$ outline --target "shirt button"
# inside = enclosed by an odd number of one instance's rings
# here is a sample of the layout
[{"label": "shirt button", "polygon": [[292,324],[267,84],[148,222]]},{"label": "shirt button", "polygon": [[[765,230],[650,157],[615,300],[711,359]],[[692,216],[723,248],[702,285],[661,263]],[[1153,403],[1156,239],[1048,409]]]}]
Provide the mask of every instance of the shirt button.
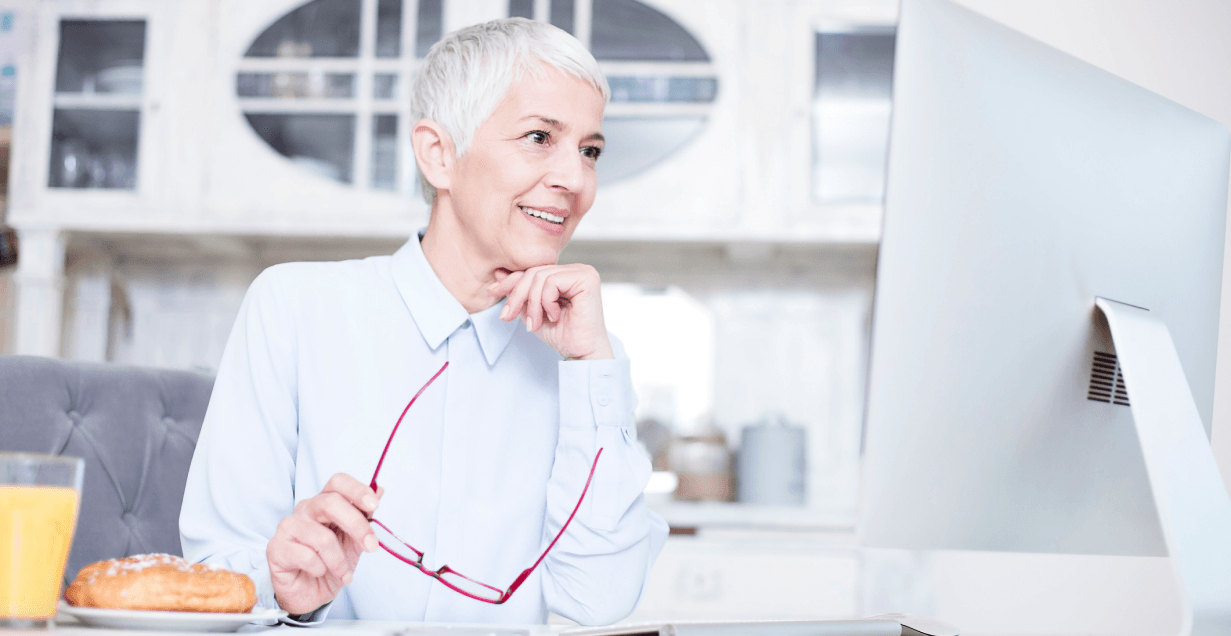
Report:
[{"label": "shirt button", "polygon": [[472,323],[470,319],[468,319],[463,323],[462,324],[462,328],[464,329],[468,329],[471,327]]},{"label": "shirt button", "polygon": [[605,397],[599,397],[597,401],[600,406],[606,406],[610,403],[608,398],[604,396]]}]

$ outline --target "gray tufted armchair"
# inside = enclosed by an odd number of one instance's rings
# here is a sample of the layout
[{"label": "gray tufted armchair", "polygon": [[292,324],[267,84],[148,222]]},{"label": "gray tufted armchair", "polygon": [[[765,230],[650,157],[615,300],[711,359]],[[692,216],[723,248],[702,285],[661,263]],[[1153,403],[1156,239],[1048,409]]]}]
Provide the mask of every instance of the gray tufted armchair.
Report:
[{"label": "gray tufted armchair", "polygon": [[144,369],[111,364],[78,363],[27,356],[0,356],[0,451],[38,452],[84,458],[86,466],[79,519],[64,579],[70,583],[80,568],[98,560],[151,552],[182,553],[177,526],[187,473],[213,385],[212,377],[192,372]]}]

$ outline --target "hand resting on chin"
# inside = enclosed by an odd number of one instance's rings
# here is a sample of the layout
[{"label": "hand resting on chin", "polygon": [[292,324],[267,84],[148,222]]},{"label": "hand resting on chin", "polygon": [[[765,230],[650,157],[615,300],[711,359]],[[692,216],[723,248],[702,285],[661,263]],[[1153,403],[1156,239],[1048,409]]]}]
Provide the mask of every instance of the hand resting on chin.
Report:
[{"label": "hand resting on chin", "polygon": [[520,317],[532,332],[567,360],[587,360],[612,359],[614,355],[603,317],[599,274],[592,266],[581,264],[558,265],[554,264],[529,268],[523,271],[496,270],[497,282],[488,288],[490,296],[505,297],[505,305],[500,317],[507,322]]}]

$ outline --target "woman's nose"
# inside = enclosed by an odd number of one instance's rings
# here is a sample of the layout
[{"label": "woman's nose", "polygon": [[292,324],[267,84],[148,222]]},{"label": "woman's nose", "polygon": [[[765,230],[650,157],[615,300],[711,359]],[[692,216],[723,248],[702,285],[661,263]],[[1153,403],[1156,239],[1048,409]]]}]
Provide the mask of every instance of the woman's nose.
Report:
[{"label": "woman's nose", "polygon": [[588,176],[586,172],[587,168],[580,153],[576,151],[571,152],[562,150],[553,157],[546,180],[548,186],[565,190],[569,192],[578,192],[584,187]]}]

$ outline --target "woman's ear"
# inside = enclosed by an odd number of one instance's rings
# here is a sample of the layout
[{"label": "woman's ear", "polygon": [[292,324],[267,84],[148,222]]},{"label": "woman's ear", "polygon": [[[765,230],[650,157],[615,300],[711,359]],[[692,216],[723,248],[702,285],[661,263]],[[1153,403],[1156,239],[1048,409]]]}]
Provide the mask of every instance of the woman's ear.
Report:
[{"label": "woman's ear", "polygon": [[438,190],[449,190],[451,182],[451,174],[455,161],[454,147],[449,136],[437,122],[429,119],[422,119],[414,124],[411,135],[411,140],[416,162],[428,182]]}]

